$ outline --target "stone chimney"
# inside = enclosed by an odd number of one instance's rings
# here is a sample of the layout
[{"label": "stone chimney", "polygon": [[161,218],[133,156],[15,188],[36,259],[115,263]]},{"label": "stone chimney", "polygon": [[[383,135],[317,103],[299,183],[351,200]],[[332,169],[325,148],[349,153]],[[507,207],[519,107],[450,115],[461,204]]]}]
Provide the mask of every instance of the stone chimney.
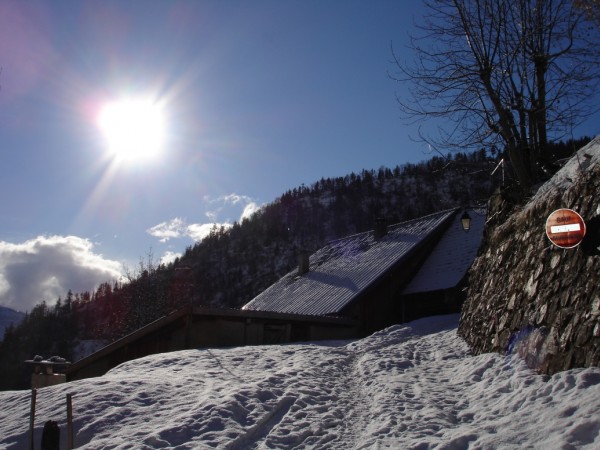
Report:
[{"label": "stone chimney", "polygon": [[380,217],[375,220],[374,234],[374,238],[375,240],[379,240],[383,238],[383,237],[387,235],[387,223],[385,218],[381,217]]},{"label": "stone chimney", "polygon": [[305,274],[310,271],[309,259],[309,255],[308,251],[304,250],[301,250],[298,259],[298,270],[297,274],[300,276]]}]

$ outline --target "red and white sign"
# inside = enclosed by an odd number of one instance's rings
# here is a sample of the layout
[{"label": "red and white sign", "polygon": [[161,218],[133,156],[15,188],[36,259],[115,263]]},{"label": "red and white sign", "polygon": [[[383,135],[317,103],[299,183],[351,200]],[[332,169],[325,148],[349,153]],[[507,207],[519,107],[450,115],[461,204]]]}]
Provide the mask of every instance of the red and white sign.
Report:
[{"label": "red and white sign", "polygon": [[570,209],[558,209],[549,216],[546,222],[546,233],[551,242],[557,246],[563,248],[572,248],[580,244],[584,237],[586,232],[586,228],[585,223],[581,216],[576,212]]}]

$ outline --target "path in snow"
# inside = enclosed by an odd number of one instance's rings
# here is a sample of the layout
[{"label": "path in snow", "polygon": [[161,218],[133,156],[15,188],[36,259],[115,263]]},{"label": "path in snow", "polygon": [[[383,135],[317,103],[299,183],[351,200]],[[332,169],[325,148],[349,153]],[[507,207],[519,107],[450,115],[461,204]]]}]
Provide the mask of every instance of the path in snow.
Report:
[{"label": "path in snow", "polygon": [[[550,377],[537,376],[516,358],[490,354],[470,357],[466,344],[456,335],[457,316],[441,316],[394,327],[353,342],[184,351],[151,356],[123,364],[104,376],[40,390],[36,441],[39,442],[43,421],[54,417],[65,431],[62,407],[66,392],[74,392],[75,444],[81,448],[175,448],[180,449],[203,448],[253,449],[276,448],[384,448],[413,449],[520,448],[559,449],[600,448],[600,368],[572,370]],[[0,448],[24,448],[27,442],[29,391],[0,392]]]}]

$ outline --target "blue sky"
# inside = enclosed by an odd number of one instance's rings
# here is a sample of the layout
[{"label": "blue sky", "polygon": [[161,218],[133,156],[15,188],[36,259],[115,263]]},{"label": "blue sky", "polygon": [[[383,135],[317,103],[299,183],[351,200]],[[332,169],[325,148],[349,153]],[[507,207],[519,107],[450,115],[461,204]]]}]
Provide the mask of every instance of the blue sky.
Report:
[{"label": "blue sky", "polygon": [[[118,277],[124,265],[132,268],[152,249],[155,259],[169,259],[197,241],[212,223],[229,224],[298,185],[372,168],[419,161],[431,156],[408,138],[416,131],[402,122],[394,95],[403,88],[387,77],[392,68],[390,44],[401,54],[409,32],[424,12],[420,1],[287,0],[223,1],[63,1],[58,2],[4,1],[0,4],[0,206],[0,304],[23,310],[42,300],[51,302],[71,288],[75,292],[92,289],[98,282]],[[104,104],[127,97],[144,97],[160,104],[166,125],[161,155],[152,160],[115,163],[98,126],[98,116]],[[594,124],[587,134],[600,132]]]}]

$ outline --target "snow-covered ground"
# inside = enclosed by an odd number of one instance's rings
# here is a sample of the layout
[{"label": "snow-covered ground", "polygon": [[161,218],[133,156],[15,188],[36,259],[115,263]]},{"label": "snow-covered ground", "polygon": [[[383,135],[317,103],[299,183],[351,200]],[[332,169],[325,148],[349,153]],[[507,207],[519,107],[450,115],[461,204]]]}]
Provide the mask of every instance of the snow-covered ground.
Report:
[{"label": "snow-covered ground", "polygon": [[[102,377],[79,381],[39,390],[35,441],[38,446],[44,421],[56,419],[61,427],[61,448],[65,448],[66,393],[73,393],[75,446],[88,449],[201,448],[334,448],[455,449],[478,448],[600,449],[600,368],[571,370],[549,377],[535,374],[516,357],[489,354],[473,357],[456,333],[458,315],[428,318],[405,325],[394,326],[362,340],[313,344],[190,350],[156,355],[125,363]],[[27,448],[30,391],[0,392],[0,448]]]}]

